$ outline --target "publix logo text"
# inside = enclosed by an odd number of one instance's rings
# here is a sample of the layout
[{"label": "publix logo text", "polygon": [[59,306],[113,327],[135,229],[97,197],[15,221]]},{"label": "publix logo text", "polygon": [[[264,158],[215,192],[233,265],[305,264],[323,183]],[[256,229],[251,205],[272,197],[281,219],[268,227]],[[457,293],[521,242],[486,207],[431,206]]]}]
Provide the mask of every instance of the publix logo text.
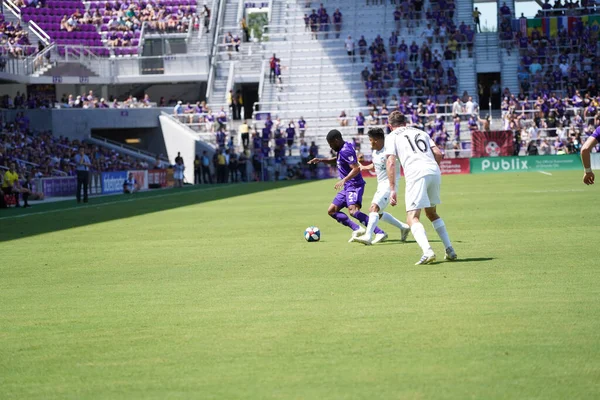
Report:
[{"label": "publix logo text", "polygon": [[496,171],[500,170],[504,171],[519,170],[528,170],[528,161],[526,160],[515,159],[507,160],[504,159],[496,161],[487,159],[482,161],[481,167],[483,171],[490,169]]}]

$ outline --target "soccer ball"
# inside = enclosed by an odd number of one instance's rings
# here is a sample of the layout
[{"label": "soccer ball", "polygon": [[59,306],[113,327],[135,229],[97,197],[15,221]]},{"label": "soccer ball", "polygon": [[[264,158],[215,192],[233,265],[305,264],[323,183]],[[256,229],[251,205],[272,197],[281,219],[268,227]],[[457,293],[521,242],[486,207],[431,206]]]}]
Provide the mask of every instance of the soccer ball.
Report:
[{"label": "soccer ball", "polygon": [[320,240],[320,231],[318,227],[313,226],[306,228],[304,236],[307,242],[316,242]]}]

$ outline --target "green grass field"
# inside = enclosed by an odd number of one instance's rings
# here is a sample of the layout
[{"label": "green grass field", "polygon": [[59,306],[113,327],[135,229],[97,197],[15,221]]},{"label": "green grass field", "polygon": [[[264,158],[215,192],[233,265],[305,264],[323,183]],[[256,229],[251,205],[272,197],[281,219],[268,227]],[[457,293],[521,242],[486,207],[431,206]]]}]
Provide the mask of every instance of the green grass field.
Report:
[{"label": "green grass field", "polygon": [[[579,172],[555,173],[550,177],[539,173],[455,176],[444,177],[440,210],[461,261],[414,267],[421,253],[411,236],[405,245],[389,225],[390,241],[372,247],[346,243],[351,232],[328,217],[325,210],[335,194],[333,180],[308,183],[255,184],[142,194],[133,201],[123,196],[94,199],[88,207],[77,208],[73,202],[41,205],[29,210],[1,210],[0,223],[0,399],[166,399],[598,399],[600,395],[600,306],[599,211],[600,187],[585,187]],[[305,243],[302,231],[311,224],[322,228],[322,242]],[[429,223],[424,224],[439,258],[443,258],[443,247]],[[370,201],[376,182],[370,179],[364,200]],[[389,209],[402,219],[402,208]]]}]

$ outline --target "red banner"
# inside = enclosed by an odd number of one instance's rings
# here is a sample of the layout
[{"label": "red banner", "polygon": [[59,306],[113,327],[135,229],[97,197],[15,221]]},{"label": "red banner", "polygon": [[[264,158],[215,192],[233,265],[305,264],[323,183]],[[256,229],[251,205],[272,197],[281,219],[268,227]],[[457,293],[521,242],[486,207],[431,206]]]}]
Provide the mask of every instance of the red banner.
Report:
[{"label": "red banner", "polygon": [[148,173],[148,185],[150,185],[159,184],[161,188],[162,187],[166,187],[167,185],[167,171],[158,169],[156,170],[149,170]]},{"label": "red banner", "polygon": [[[440,169],[443,175],[456,174],[470,174],[470,162],[468,158],[451,158],[449,159],[443,159],[440,164]],[[374,169],[369,170],[362,170],[361,175],[365,178],[372,178],[377,176]],[[362,165],[369,165],[372,163],[363,162]],[[404,176],[403,168],[401,168],[401,175]]]},{"label": "red banner", "polygon": [[513,148],[514,145],[513,140],[514,137],[512,131],[492,131],[488,132],[474,131],[472,134],[472,157],[476,158],[485,157],[512,156],[514,151]]},{"label": "red banner", "polygon": [[443,175],[454,174],[470,174],[470,160],[467,158],[452,158],[450,159],[443,159],[440,164],[440,168]]}]

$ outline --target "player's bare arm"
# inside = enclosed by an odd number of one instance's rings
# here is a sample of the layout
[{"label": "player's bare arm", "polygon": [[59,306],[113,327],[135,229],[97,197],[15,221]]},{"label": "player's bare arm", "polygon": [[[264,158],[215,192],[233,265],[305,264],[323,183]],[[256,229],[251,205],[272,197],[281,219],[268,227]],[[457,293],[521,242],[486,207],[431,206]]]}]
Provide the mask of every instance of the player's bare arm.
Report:
[{"label": "player's bare arm", "polygon": [[591,168],[591,162],[590,157],[591,149],[595,147],[599,142],[593,137],[589,137],[584,144],[581,149],[581,157],[584,168],[584,173],[583,182],[587,185],[594,184],[595,176]]},{"label": "player's bare arm", "polygon": [[440,149],[436,146],[431,146],[431,149],[434,155],[435,161],[436,161],[439,166],[443,158],[443,155]]},{"label": "player's bare arm", "polygon": [[361,171],[370,170],[374,169],[374,165],[372,162],[371,164],[365,165],[360,164],[360,169]]},{"label": "player's bare arm", "polygon": [[336,190],[340,190],[344,187],[345,183],[355,177],[359,174],[360,174],[361,169],[360,168],[360,164],[356,163],[354,164],[349,164],[352,169],[348,175],[343,179],[337,182],[334,186]]},{"label": "player's bare arm", "polygon": [[396,157],[391,155],[387,156],[386,166],[387,174],[389,182],[390,188],[390,203],[392,206],[396,206],[397,202],[396,185],[396,181],[395,177],[396,173]]},{"label": "player's bare arm", "polygon": [[314,158],[308,161],[307,164],[313,164],[324,163],[333,165],[336,164],[337,160],[337,158],[333,157],[331,158]]}]

